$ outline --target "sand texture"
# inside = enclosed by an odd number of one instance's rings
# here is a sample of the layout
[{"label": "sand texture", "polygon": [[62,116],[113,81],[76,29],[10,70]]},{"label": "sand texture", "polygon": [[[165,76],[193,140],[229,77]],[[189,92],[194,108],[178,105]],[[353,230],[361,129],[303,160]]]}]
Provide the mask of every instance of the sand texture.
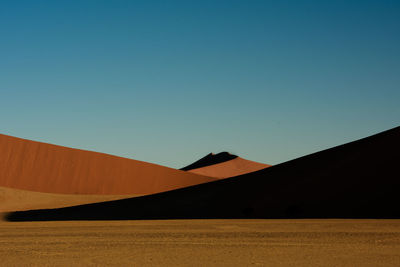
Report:
[{"label": "sand texture", "polygon": [[46,193],[22,190],[4,187],[0,187],[0,212],[21,211],[25,210],[40,209],[58,208],[79,205],[98,202],[114,200],[130,197],[140,196],[138,195],[95,195],[91,194],[87,195],[73,194],[64,194]]},{"label": "sand texture", "polygon": [[12,137],[0,134],[0,186],[33,191],[64,194],[109,194],[113,195],[130,194],[151,194],[202,183],[209,182],[216,179],[153,164],[106,154],[69,148]]},{"label": "sand texture", "polygon": [[10,223],[0,221],[0,257],[2,266],[350,266],[400,266],[400,220],[177,220],[160,221],[122,221],[40,222]]}]

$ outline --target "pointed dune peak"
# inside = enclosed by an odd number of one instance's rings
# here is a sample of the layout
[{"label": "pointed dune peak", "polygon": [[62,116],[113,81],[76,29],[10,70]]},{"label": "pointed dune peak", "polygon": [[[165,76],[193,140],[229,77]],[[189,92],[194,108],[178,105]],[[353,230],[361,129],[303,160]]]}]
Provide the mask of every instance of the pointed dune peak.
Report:
[{"label": "pointed dune peak", "polygon": [[231,154],[227,152],[221,152],[216,154],[212,153],[207,154],[206,156],[191,164],[187,166],[180,169],[181,170],[188,171],[190,170],[208,166],[228,161],[237,158],[238,156]]},{"label": "pointed dune peak", "polygon": [[225,178],[232,177],[256,171],[272,166],[270,165],[256,162],[248,160],[241,158],[236,155],[231,154],[227,152],[222,152],[217,154],[211,153],[190,165],[181,169],[193,173],[206,176],[217,178]]}]

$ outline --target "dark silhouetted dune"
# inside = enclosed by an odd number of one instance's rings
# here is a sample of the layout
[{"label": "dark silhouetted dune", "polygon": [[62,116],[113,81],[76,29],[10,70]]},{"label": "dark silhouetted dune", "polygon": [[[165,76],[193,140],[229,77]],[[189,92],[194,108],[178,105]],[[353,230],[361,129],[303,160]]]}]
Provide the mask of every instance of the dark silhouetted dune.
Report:
[{"label": "dark silhouetted dune", "polygon": [[38,220],[101,220],[124,219],[160,219],[183,218],[400,218],[399,196],[400,182],[399,162],[400,154],[400,126],[393,129],[353,142],[316,153],[245,175],[147,196],[51,210],[36,210],[9,214],[7,219],[11,221]]},{"label": "dark silhouetted dune", "polygon": [[153,164],[106,154],[70,148],[21,139],[0,134],[0,186],[24,190],[63,194],[109,194],[113,195],[132,194],[151,194],[212,181],[216,179]]},{"label": "dark silhouetted dune", "polygon": [[236,158],[238,157],[227,152],[221,152],[217,154],[211,153],[202,158],[195,162],[185,167],[181,168],[181,170],[189,171],[193,169],[196,169],[216,164],[228,161]]}]

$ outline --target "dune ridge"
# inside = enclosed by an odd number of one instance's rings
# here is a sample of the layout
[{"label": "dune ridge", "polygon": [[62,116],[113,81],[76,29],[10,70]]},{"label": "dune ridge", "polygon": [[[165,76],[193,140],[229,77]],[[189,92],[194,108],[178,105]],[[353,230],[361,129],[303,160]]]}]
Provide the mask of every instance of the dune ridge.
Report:
[{"label": "dune ridge", "polygon": [[140,195],[156,193],[216,180],[213,178],[199,175],[158,165],[96,152],[82,150],[22,139],[0,134],[0,186],[18,189],[50,193],[67,194],[99,194],[122,195],[136,194]]}]

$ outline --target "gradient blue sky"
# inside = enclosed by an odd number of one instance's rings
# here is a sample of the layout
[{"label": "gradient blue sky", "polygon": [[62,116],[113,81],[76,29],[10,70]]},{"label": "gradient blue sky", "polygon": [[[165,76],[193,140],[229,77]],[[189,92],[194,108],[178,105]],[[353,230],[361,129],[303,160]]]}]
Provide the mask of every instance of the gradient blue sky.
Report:
[{"label": "gradient blue sky", "polygon": [[229,151],[252,160],[274,164],[363,137],[400,125],[400,1],[149,1],[0,1],[0,133],[41,141],[113,154],[174,167],[186,165],[210,152]]}]

